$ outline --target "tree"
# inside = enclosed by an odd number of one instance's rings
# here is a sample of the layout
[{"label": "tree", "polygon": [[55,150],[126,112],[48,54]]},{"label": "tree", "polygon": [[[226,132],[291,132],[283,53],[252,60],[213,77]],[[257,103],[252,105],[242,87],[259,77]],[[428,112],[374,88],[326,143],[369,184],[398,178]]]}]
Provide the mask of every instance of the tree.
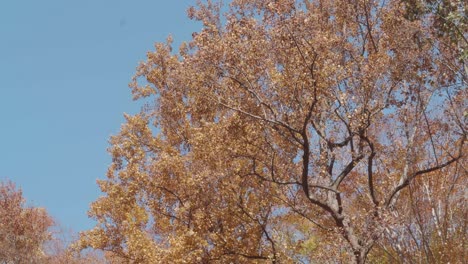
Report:
[{"label": "tree", "polygon": [[81,252],[75,251],[73,247],[71,247],[73,241],[77,240],[76,233],[71,230],[66,230],[58,226],[54,226],[51,232],[52,234],[52,238],[44,244],[44,248],[45,256],[41,263],[54,264],[61,264],[65,263],[70,264],[86,264],[91,263],[95,264],[116,263],[108,261],[102,252],[95,250],[89,250]]},{"label": "tree", "polygon": [[430,17],[433,27],[434,32],[440,36],[444,37],[452,43],[452,48],[457,49],[460,54],[459,58],[464,66],[464,75],[465,81],[468,77],[468,67],[467,63],[468,55],[468,36],[466,32],[468,32],[468,17],[465,12],[468,8],[466,1],[456,0],[402,0],[402,2],[406,4],[405,13],[405,17],[411,21],[423,19],[425,15]]},{"label": "tree", "polygon": [[[203,29],[188,43],[182,44],[178,54],[173,54],[171,40],[156,44],[156,48],[139,67],[131,87],[135,99],[146,98],[154,102],[146,105],[139,114],[127,117],[119,134],[111,138],[110,152],[113,158],[106,180],[97,182],[105,195],[92,204],[89,214],[98,221],[95,228],[82,234],[77,247],[102,249],[130,263],[253,263],[265,261],[275,263],[349,262],[360,263],[392,257],[393,252],[383,252],[396,244],[392,239],[400,226],[414,223],[415,219],[407,213],[408,206],[422,199],[421,186],[429,185],[433,177],[457,169],[462,182],[466,182],[466,169],[463,165],[466,139],[466,77],[457,44],[436,29],[430,16],[408,19],[408,5],[399,1],[346,0],[284,1],[233,0],[227,8],[216,2],[208,1],[188,10],[190,18],[203,22]],[[455,227],[466,212],[464,208],[447,221]],[[396,252],[404,259],[406,252]]]},{"label": "tree", "polygon": [[466,15],[467,3],[460,0],[402,0],[402,2],[406,4],[406,18],[410,20],[420,20],[424,16],[429,14],[432,15],[433,24],[439,35],[449,35],[452,41],[463,41],[465,48],[468,43],[466,38],[467,24],[468,19]]},{"label": "tree", "polygon": [[407,204],[401,206],[401,210],[397,211],[400,220],[398,224],[391,227],[386,235],[371,254],[371,258],[375,258],[377,263],[417,263],[423,261],[427,263],[458,263],[466,258],[467,253],[466,244],[466,235],[468,226],[465,189],[466,183],[466,171],[459,166],[454,166],[450,169],[446,168],[437,173],[433,173],[424,179],[409,186]]},{"label": "tree", "polygon": [[17,264],[26,263],[42,263],[45,259],[45,254],[43,250],[43,243],[51,239],[51,235],[48,229],[54,224],[52,219],[43,208],[29,207],[25,206],[25,201],[22,195],[22,191],[17,189],[13,183],[9,182],[0,182],[0,263],[5,264],[13,263]]},{"label": "tree", "polygon": [[54,231],[53,228],[58,226],[44,208],[26,206],[25,201],[21,189],[17,189],[14,183],[8,181],[0,182],[0,264],[61,263],[79,264],[82,263],[108,263],[95,251],[89,251],[82,254],[74,252],[67,248],[70,243],[66,241],[65,237],[72,237],[61,230]]}]

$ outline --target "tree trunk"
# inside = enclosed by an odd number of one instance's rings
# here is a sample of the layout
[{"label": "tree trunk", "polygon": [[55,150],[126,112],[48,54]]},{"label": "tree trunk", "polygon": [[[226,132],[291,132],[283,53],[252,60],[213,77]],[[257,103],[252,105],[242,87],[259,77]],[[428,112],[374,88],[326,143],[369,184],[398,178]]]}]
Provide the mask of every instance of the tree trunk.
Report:
[{"label": "tree trunk", "polygon": [[358,264],[364,264],[366,261],[368,250],[364,248],[360,248],[362,249],[358,251],[355,251],[354,254],[353,263]]}]

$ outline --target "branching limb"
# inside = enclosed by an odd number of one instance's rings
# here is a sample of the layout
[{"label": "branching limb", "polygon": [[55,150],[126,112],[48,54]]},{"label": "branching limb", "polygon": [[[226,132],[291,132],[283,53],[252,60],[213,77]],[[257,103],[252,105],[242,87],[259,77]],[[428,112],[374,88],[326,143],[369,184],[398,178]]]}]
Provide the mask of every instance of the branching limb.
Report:
[{"label": "branching limb", "polygon": [[400,191],[406,187],[417,177],[431,172],[436,171],[448,166],[453,163],[457,161],[462,157],[462,153],[460,151],[459,155],[437,166],[432,167],[427,169],[421,170],[414,173],[408,177],[395,187],[394,189],[387,200],[386,205],[388,207],[393,207],[396,201],[394,198]]},{"label": "branching limb", "polygon": [[344,179],[354,168],[360,161],[365,156],[361,154],[358,156],[353,158],[348,164],[345,168],[339,175],[332,184],[331,187],[332,188],[336,190],[340,187],[339,186]]},{"label": "branching limb", "polygon": [[368,157],[367,167],[368,185],[369,190],[371,198],[372,201],[375,206],[379,206],[379,202],[376,197],[375,192],[373,177],[373,162],[376,154],[374,145],[369,139],[367,136],[361,135],[361,137],[368,145],[371,151],[370,155]]},{"label": "branching limb", "polygon": [[218,103],[223,106],[234,111],[241,113],[255,119],[267,122],[271,124],[277,125],[283,127],[292,132],[299,134],[301,134],[302,133],[298,130],[283,122],[284,121],[274,120],[262,117],[259,116],[245,111],[239,108],[236,108],[228,105],[224,103],[219,100]]}]

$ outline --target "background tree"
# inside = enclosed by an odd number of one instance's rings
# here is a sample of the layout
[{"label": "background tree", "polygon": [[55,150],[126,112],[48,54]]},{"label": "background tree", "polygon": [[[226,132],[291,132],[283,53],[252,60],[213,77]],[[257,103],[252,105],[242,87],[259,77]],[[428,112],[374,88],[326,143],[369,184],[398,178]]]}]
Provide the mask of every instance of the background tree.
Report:
[{"label": "background tree", "polygon": [[[438,243],[422,246],[417,244],[438,232],[437,228],[414,227],[415,222],[428,219],[434,203],[423,197],[439,200],[440,192],[452,184],[450,177],[466,178],[466,170],[463,166],[466,136],[466,81],[460,49],[456,49],[447,35],[439,34],[430,15],[408,20],[408,5],[398,1],[346,0],[278,1],[234,0],[225,9],[218,2],[208,1],[188,10],[190,17],[203,23],[203,29],[195,34],[191,42],[182,44],[178,54],[172,53],[171,40],[156,45],[156,51],[148,53],[146,62],[141,64],[131,88],[135,99],[146,97],[152,101],[135,116],[127,116],[120,133],[112,138],[110,151],[113,161],[106,179],[98,182],[105,195],[92,204],[89,214],[99,222],[95,228],[83,234],[77,246],[102,249],[130,263],[252,263],[264,261],[278,263],[366,262],[369,252],[373,260],[396,257],[404,260],[409,253],[429,249]],[[412,234],[400,228],[406,225],[425,234],[412,240],[418,245],[404,251],[394,238],[396,234]],[[457,226],[466,210],[456,213],[447,208],[442,215],[447,215],[448,226]],[[428,208],[420,217],[411,212],[422,200]],[[443,175],[445,179],[432,187],[432,175]],[[446,206],[456,206],[452,196]]]},{"label": "background tree", "polygon": [[54,264],[61,264],[65,263],[70,264],[86,264],[91,263],[95,264],[114,263],[119,263],[117,262],[113,262],[105,256],[102,252],[95,250],[88,250],[81,252],[77,252],[70,246],[77,238],[76,233],[71,230],[66,230],[59,226],[57,224],[48,230],[51,230],[52,238],[44,244],[44,248],[45,256],[41,263]]},{"label": "background tree", "polygon": [[60,230],[52,218],[48,214],[44,208],[27,206],[21,190],[17,188],[11,181],[0,182],[0,264],[18,264],[43,263],[56,264],[68,263],[72,264],[89,263],[106,263],[104,257],[96,251],[89,251],[81,253],[77,253],[68,248],[72,235]]},{"label": "background tree", "polygon": [[467,62],[468,56],[468,14],[467,16],[468,5],[466,1],[456,0],[402,0],[406,7],[405,10],[405,18],[412,21],[426,19],[430,19],[435,33],[439,36],[443,36],[445,46],[452,49],[459,54],[458,60],[463,64],[464,68],[463,77],[465,80],[465,85],[468,78],[468,66]]},{"label": "background tree", "polygon": [[29,207],[25,206],[25,201],[20,190],[16,189],[15,185],[10,182],[0,182],[0,263],[42,263],[45,258],[45,254],[43,250],[43,243],[51,239],[51,235],[48,230],[53,224],[53,220],[43,208]]}]

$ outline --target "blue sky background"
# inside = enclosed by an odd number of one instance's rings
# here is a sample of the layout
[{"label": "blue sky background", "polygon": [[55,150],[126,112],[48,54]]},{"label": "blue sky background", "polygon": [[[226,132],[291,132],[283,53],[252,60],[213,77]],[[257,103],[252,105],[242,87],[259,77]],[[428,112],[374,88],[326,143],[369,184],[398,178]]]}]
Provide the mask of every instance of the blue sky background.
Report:
[{"label": "blue sky background", "polygon": [[123,113],[134,113],[139,111],[139,104],[132,101],[128,85],[139,61],[144,60],[146,52],[152,50],[155,42],[164,41],[169,34],[173,36],[176,44],[190,39],[192,32],[200,30],[200,25],[186,18],[186,9],[196,1],[185,0],[169,1],[153,0],[0,0],[0,180],[10,179],[21,188],[29,204],[46,208],[62,227],[79,231],[91,228],[95,223],[85,215],[90,203],[100,195],[95,179],[103,179],[111,160],[106,150],[110,135],[117,133],[123,120]]}]

